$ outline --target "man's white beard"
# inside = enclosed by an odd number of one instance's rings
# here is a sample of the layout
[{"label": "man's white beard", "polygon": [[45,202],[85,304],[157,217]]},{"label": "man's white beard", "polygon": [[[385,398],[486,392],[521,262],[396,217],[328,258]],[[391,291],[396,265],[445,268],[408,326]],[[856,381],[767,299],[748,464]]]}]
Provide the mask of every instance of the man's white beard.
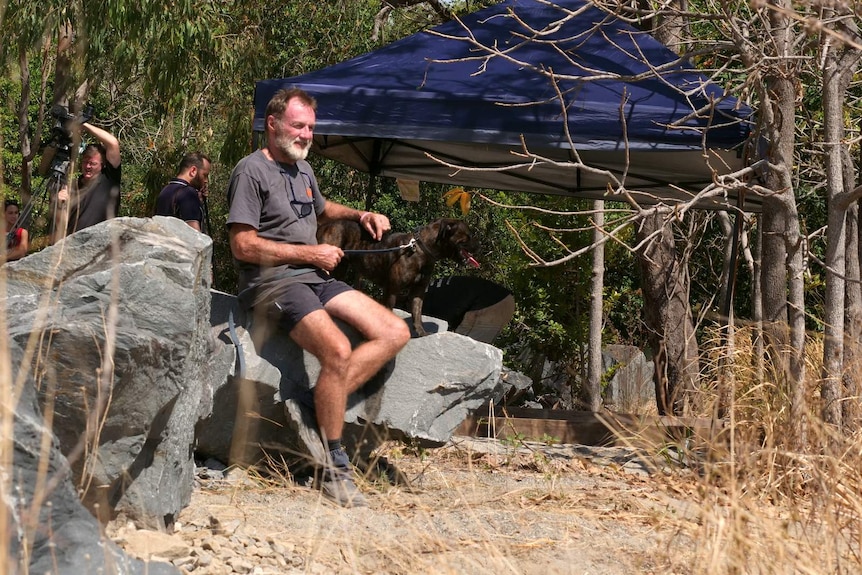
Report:
[{"label": "man's white beard", "polygon": [[278,135],[276,138],[276,147],[284,154],[294,162],[306,159],[311,146],[311,142],[302,148],[297,148],[295,145],[301,138],[291,138],[285,135]]}]

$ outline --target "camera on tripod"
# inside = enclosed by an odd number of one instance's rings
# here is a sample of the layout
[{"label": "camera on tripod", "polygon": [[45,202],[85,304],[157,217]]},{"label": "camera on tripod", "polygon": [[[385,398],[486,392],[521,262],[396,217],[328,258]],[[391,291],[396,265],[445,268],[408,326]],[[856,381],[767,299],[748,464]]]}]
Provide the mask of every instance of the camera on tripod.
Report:
[{"label": "camera on tripod", "polygon": [[68,170],[73,144],[73,134],[72,130],[73,124],[76,120],[81,123],[88,122],[93,116],[93,107],[89,105],[85,106],[78,118],[69,111],[68,107],[61,105],[54,105],[51,110],[51,116],[56,120],[52,129],[50,138],[44,146],[45,150],[39,169],[39,173],[44,176],[49,174],[58,179],[64,178]]}]

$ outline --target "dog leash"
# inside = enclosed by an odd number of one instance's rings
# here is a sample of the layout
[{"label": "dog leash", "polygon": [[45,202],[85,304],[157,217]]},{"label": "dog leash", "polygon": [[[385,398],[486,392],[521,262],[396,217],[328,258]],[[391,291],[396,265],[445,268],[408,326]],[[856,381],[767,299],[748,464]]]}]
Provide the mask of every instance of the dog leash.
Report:
[{"label": "dog leash", "polygon": [[379,253],[386,253],[407,250],[415,251],[417,244],[416,238],[412,238],[408,243],[398,246],[390,248],[359,250],[343,250],[344,255],[359,255]]},{"label": "dog leash", "polygon": [[239,379],[244,379],[246,370],[244,351],[243,346],[236,331],[236,327],[233,312],[233,308],[229,312],[228,323],[229,335],[236,350],[238,366],[237,375]]}]

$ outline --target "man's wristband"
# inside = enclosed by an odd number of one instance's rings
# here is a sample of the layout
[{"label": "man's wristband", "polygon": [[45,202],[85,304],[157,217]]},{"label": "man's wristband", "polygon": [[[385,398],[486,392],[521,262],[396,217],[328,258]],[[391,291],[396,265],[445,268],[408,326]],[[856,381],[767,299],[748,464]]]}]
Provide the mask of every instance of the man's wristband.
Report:
[{"label": "man's wristband", "polygon": [[362,213],[359,219],[359,221],[360,225],[364,225],[364,221],[367,217],[371,216],[371,212],[366,211]]}]

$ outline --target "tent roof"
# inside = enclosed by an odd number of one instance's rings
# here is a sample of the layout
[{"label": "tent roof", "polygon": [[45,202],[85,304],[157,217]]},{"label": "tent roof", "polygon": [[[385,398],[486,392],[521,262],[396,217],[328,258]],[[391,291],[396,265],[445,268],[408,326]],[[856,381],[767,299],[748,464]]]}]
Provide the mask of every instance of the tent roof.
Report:
[{"label": "tent roof", "polygon": [[[256,84],[254,130],[263,131],[266,104],[279,88],[299,85],[319,100],[314,151],[364,171],[399,178],[489,188],[620,200],[607,191],[622,182],[636,200],[648,203],[685,200],[712,180],[715,173],[726,173],[743,167],[741,148],[748,135],[750,110],[696,72],[677,63],[677,56],[661,43],[583,0],[559,0],[555,5],[538,0],[510,0],[413,35],[356,58],[298,77],[260,81]],[[703,207],[716,207],[735,198],[701,200]],[[746,198],[746,210],[756,209],[755,198]],[[649,71],[661,69],[660,79]],[[585,167],[572,167],[578,159]]]}]

